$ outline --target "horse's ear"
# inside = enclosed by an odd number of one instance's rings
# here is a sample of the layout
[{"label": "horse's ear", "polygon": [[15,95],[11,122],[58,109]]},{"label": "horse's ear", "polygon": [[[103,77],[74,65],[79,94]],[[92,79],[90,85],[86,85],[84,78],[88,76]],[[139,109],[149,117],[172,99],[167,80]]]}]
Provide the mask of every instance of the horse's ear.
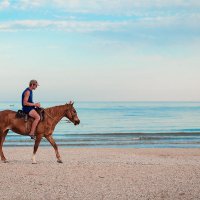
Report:
[{"label": "horse's ear", "polygon": [[65,103],[68,104],[73,105],[74,103],[74,102],[70,100],[69,103]]}]

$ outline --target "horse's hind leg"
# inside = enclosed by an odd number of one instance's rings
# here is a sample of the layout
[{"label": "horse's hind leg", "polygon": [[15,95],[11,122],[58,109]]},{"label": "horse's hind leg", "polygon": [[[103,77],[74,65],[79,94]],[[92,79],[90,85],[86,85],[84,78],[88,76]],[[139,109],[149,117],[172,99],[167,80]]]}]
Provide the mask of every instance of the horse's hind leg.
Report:
[{"label": "horse's hind leg", "polygon": [[36,164],[37,163],[35,157],[35,155],[37,151],[39,145],[42,138],[43,137],[39,135],[39,136],[36,137],[34,148],[33,153],[32,160],[32,164]]},{"label": "horse's hind leg", "polygon": [[5,138],[8,132],[8,130],[7,130],[3,132],[0,132],[0,150],[1,160],[5,162],[7,162],[7,161],[4,155],[3,150],[3,144],[5,140]]},{"label": "horse's hind leg", "polygon": [[50,143],[53,147],[55,151],[57,159],[58,164],[59,163],[63,163],[61,159],[60,154],[59,154],[57,145],[54,140],[52,136],[51,135],[49,136],[45,136],[46,138]]}]

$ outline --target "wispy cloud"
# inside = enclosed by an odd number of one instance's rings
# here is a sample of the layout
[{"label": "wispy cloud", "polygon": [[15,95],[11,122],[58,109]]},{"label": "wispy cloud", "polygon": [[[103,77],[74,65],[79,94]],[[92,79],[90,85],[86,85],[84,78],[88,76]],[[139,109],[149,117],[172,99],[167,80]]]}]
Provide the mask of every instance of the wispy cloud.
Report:
[{"label": "wispy cloud", "polygon": [[46,6],[47,7],[48,6],[62,9],[68,12],[72,12],[93,13],[107,13],[111,14],[116,13],[120,14],[121,13],[125,14],[129,13],[136,12],[140,9],[151,8],[157,9],[161,9],[169,7],[173,8],[177,7],[178,8],[200,8],[200,1],[194,0],[164,0],[166,1],[160,0],[122,0],[108,0],[110,1],[104,0],[30,0],[21,0],[15,1],[3,0],[0,4],[1,9],[5,8],[9,6],[12,8],[18,9],[35,8]]},{"label": "wispy cloud", "polygon": [[46,0],[30,0],[32,1],[28,0],[19,0],[17,1],[12,3],[11,7],[15,8],[16,9],[20,9],[35,8],[39,8],[44,5],[48,3]]},{"label": "wispy cloud", "polygon": [[200,7],[200,2],[196,0],[164,0],[166,1],[160,0],[108,0],[110,1],[104,0],[56,0],[52,0],[52,3],[56,6],[64,9],[69,12],[78,12],[97,13],[118,14],[129,14],[137,12],[141,10],[147,9],[151,8],[160,10],[168,8],[195,8]]},{"label": "wispy cloud", "polygon": [[[131,28],[150,27],[162,27],[173,26],[190,27],[192,26],[199,27],[200,14],[200,1],[194,0],[165,0],[167,1],[159,0],[108,0],[53,0],[21,0],[15,1],[3,0],[0,4],[0,10],[9,9],[14,9],[13,12],[18,12],[19,8],[24,11],[19,20],[13,21],[5,21],[0,24],[0,30],[2,31],[19,29],[19,30],[42,28],[61,29],[69,31],[77,31],[86,32],[102,30],[102,31],[114,29],[115,30],[121,27]],[[41,12],[41,8],[44,8],[44,14],[49,8],[52,12],[39,16],[35,16],[36,13],[32,14],[33,15],[26,13],[29,8],[31,13],[33,10]],[[98,22],[93,14],[101,16],[104,15],[108,15],[107,19],[101,19]],[[110,16],[123,17],[119,19],[117,18],[113,18]],[[31,15],[31,20],[26,20]],[[83,15],[83,13],[87,13],[89,15]]]},{"label": "wispy cloud", "polygon": [[13,21],[5,22],[0,24],[0,31],[23,30],[45,29],[56,30],[60,30],[72,32],[91,32],[96,31],[117,30],[123,27],[128,25],[128,23],[126,22],[111,22],[99,21],[95,22],[79,21],[65,21],[45,20],[16,20],[18,21]]},{"label": "wispy cloud", "polygon": [[9,0],[2,0],[4,1],[0,2],[0,10],[2,10],[8,8],[10,4]]},{"label": "wispy cloud", "polygon": [[142,28],[170,28],[174,30],[176,29],[193,28],[196,30],[199,29],[200,13],[196,13],[194,14],[179,14],[172,16],[153,16],[149,17],[149,16],[138,19],[133,19],[116,21],[108,20],[97,20],[99,21],[91,20],[78,20],[74,19],[58,20],[48,20],[44,19],[30,20],[22,20],[6,21],[0,22],[0,31],[23,30],[47,29],[52,30],[60,30],[74,32],[83,32],[106,31],[122,31],[139,30]]}]

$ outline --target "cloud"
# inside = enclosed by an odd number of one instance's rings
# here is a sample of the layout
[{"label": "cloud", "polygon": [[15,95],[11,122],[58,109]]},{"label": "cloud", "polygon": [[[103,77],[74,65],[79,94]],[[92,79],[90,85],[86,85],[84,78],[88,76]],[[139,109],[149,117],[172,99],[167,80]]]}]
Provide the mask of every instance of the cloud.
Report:
[{"label": "cloud", "polygon": [[124,26],[126,26],[129,24],[126,22],[118,22],[98,21],[89,22],[87,21],[68,21],[42,20],[16,20],[18,21],[13,21],[5,22],[0,24],[0,31],[22,30],[26,30],[43,29],[59,30],[73,32],[86,32],[101,31],[112,30],[116,30]]},{"label": "cloud", "polygon": [[47,1],[45,0],[30,0],[32,1],[28,0],[19,0],[17,1],[13,3],[12,2],[12,7],[16,9],[20,9],[35,8],[39,8],[47,4]]},{"label": "cloud", "polygon": [[88,0],[52,0],[51,2],[55,5],[66,8],[79,8],[79,9],[83,8],[94,9],[94,10],[101,9],[109,9],[113,11],[117,9],[129,8],[130,10],[133,8],[139,8],[160,7],[158,8],[165,7],[177,7],[175,6],[182,7],[193,7],[200,6],[200,2],[195,0],[188,0],[190,1],[182,0],[165,0],[167,1],[159,0],[122,0],[124,1],[118,0],[108,0],[110,1],[104,0],[92,0],[94,1]]},{"label": "cloud", "polygon": [[137,12],[141,10],[152,8],[157,9],[176,8],[180,9],[181,8],[196,8],[194,9],[200,8],[200,1],[194,0],[164,0],[166,1],[160,0],[108,0],[53,0],[25,0],[11,1],[5,0],[0,4],[5,5],[9,4],[16,9],[36,8],[45,6],[46,7],[50,7],[59,8],[66,11],[66,12],[87,13],[97,13],[101,14],[105,13],[110,14],[128,14]]},{"label": "cloud", "polygon": [[[200,31],[199,23],[200,19],[200,15],[198,11],[200,8],[200,1],[190,0],[191,1],[181,0],[169,0],[165,1],[157,0],[109,0],[60,0],[20,0],[18,1],[3,1],[0,8],[7,7],[14,9],[13,14],[15,14],[16,9],[25,9],[27,10],[21,15],[19,20],[9,21],[11,20],[4,21],[0,20],[0,32],[11,31],[49,30],[53,30],[69,32],[104,32],[111,31],[109,32],[128,33],[128,36],[135,39],[135,37],[145,38],[149,40],[154,41],[162,37],[168,37],[192,35],[197,35]],[[44,12],[37,12],[44,7],[46,12],[49,8],[51,10],[45,14],[41,14]],[[105,14],[109,15],[106,17],[100,17]],[[36,16],[35,13],[41,13]],[[26,20],[28,16],[30,20]],[[33,12],[34,8],[37,9]],[[33,8],[31,9],[26,9],[27,8]]]},{"label": "cloud", "polygon": [[[99,21],[92,20],[80,20],[76,19],[56,20],[36,19],[38,20],[24,20],[6,21],[0,22],[0,31],[31,30],[41,29],[58,30],[74,32],[84,32],[105,31],[120,31],[124,32],[137,31],[148,28],[152,28],[152,31],[158,30],[164,28],[168,28],[172,30],[176,30],[179,32],[182,30],[186,29],[190,30],[190,32],[198,30],[199,32],[199,27],[200,15],[199,13],[185,14],[180,14],[175,15],[171,16],[149,16],[138,19],[130,19],[114,21],[110,20],[97,20]],[[146,34],[151,31],[146,30]]]},{"label": "cloud", "polygon": [[138,16],[145,16],[157,13],[158,14],[166,15],[166,10],[176,12],[182,11],[180,10],[184,9],[200,9],[200,1],[194,0],[186,1],[188,0],[164,0],[166,1],[160,0],[108,0],[72,0],[51,0],[51,4],[52,6],[71,13],[86,13],[104,15],[115,15]]},{"label": "cloud", "polygon": [[[83,20],[90,21],[95,20],[95,16],[92,14],[101,16],[103,15],[114,16],[125,16],[126,19],[121,18],[123,21],[127,19],[135,22],[131,24],[137,24],[137,21],[147,27],[150,26],[155,27],[178,24],[182,25],[191,23],[191,24],[195,25],[199,24],[200,1],[194,0],[186,1],[188,0],[165,0],[167,1],[159,0],[108,0],[110,1],[104,0],[52,0],[23,0],[13,1],[5,0],[0,3],[0,9],[7,8],[16,10],[21,9],[26,10],[31,8],[30,13],[35,9],[35,11],[39,11],[41,8],[45,8],[45,11],[49,10],[53,12],[49,12],[41,17],[40,16],[41,23],[37,22],[40,26],[45,20],[44,18],[48,19],[50,18],[55,20],[57,19],[65,21],[65,19],[77,21],[82,19]],[[83,22],[77,22],[80,26],[83,24],[87,25]],[[38,18],[37,16],[32,15],[31,19]],[[121,21],[117,19],[119,18],[112,19],[112,21]],[[87,14],[91,14],[92,15],[78,15],[81,14]],[[68,17],[70,12],[71,19]],[[26,19],[26,13],[23,18]],[[110,22],[105,22],[106,25]],[[54,22],[51,24],[57,24]],[[99,24],[103,24],[100,21]],[[94,23],[93,27],[96,25]]]},{"label": "cloud", "polygon": [[8,8],[10,4],[9,0],[2,0],[4,1],[0,2],[0,10],[2,10]]}]

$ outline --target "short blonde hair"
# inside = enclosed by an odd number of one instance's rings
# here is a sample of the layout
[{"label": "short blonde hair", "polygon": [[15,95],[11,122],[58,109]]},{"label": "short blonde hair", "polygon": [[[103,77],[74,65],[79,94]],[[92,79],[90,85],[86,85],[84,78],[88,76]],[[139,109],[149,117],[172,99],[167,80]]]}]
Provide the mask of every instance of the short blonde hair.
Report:
[{"label": "short blonde hair", "polygon": [[37,85],[38,86],[39,85],[37,81],[38,80],[32,80],[29,82],[29,86],[33,85]]}]

